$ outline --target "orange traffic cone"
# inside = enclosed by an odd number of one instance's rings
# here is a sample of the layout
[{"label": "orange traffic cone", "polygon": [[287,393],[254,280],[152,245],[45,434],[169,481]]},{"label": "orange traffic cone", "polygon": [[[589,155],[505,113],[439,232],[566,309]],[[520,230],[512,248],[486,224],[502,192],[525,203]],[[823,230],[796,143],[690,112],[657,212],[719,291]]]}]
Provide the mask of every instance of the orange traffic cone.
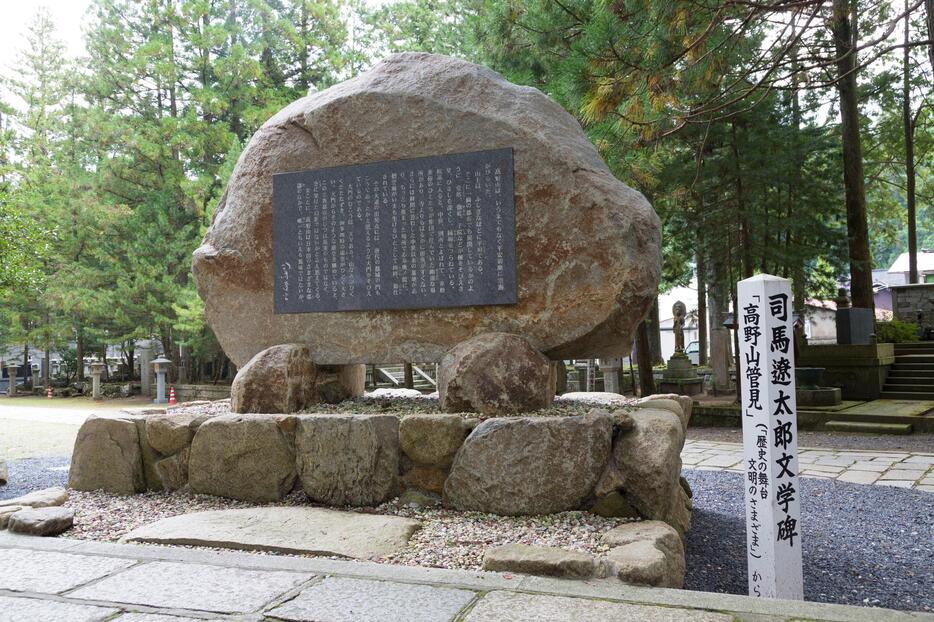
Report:
[{"label": "orange traffic cone", "polygon": [[51,385],[48,385],[47,388],[47,399],[52,399],[53,395],[53,391]]},{"label": "orange traffic cone", "polygon": [[170,387],[170,392],[168,404],[170,405],[174,405],[177,403],[176,400],[174,385]]}]

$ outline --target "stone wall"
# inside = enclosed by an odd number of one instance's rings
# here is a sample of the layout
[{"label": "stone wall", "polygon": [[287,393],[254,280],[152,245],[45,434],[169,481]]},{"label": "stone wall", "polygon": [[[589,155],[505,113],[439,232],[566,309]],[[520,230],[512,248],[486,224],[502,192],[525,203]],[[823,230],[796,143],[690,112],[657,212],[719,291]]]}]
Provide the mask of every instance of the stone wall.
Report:
[{"label": "stone wall", "polygon": [[176,384],[175,387],[177,401],[182,402],[187,402],[199,400],[215,400],[226,399],[230,397],[231,389],[230,385]]},{"label": "stone wall", "polygon": [[689,529],[692,507],[689,490],[682,479],[680,455],[691,410],[691,400],[656,395],[638,405],[591,411],[579,416],[527,416],[484,419],[456,414],[352,414],[330,415],[230,414],[222,402],[203,407],[169,409],[168,413],[144,416],[128,414],[89,418],[80,430],[73,455],[69,485],[75,489],[130,494],[189,486],[193,492],[257,502],[280,500],[299,486],[312,501],[328,505],[373,506],[402,494],[453,509],[511,515],[534,515],[586,509],[602,515],[666,521],[682,534]]},{"label": "stone wall", "polygon": [[891,286],[893,312],[896,319],[913,323],[917,323],[919,310],[923,312],[925,326],[934,326],[934,283],[922,283],[909,285]]}]

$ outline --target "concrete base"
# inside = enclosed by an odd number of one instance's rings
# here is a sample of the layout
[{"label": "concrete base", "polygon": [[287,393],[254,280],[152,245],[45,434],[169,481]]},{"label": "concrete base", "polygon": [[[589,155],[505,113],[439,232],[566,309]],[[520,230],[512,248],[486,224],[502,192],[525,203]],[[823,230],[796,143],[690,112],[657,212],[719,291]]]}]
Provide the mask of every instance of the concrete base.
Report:
[{"label": "concrete base", "polygon": [[859,345],[836,344],[830,345],[809,345],[802,348],[796,363],[802,367],[821,367],[825,369],[823,376],[825,385],[842,388],[842,399],[853,400],[872,400],[880,398],[890,366],[895,362],[894,344],[886,343]]},{"label": "concrete base", "polygon": [[814,388],[801,388],[796,390],[796,399],[798,407],[807,406],[833,406],[842,403],[842,390],[837,387],[818,387]]}]

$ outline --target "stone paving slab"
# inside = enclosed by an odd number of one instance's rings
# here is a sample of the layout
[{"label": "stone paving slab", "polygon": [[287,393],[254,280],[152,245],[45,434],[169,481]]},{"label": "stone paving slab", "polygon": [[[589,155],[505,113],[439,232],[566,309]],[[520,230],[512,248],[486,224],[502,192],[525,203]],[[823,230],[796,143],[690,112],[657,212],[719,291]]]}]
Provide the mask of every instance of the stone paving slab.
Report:
[{"label": "stone paving slab", "polygon": [[483,597],[466,618],[467,622],[629,622],[637,620],[641,622],[734,622],[735,616],[701,611],[572,598],[561,596],[538,595],[508,592],[492,592]]},{"label": "stone paving slab", "polygon": [[364,559],[391,554],[402,550],[414,532],[420,528],[420,522],[407,518],[302,506],[296,507],[264,507],[196,512],[163,519],[143,526],[125,535],[123,541],[131,542],[191,545],[282,553],[348,557]]},{"label": "stone paving slab", "polygon": [[139,613],[125,613],[113,619],[113,622],[196,622],[203,621],[205,618],[193,618],[159,614]]},{"label": "stone paving slab", "polygon": [[57,594],[106,576],[118,570],[129,568],[138,562],[133,560],[91,556],[73,555],[65,553],[27,550],[21,549],[0,549],[0,589],[25,592],[31,591]]},{"label": "stone paving slab", "polygon": [[[602,620],[662,621],[707,620],[708,615],[721,615],[737,622],[881,622],[934,622],[933,614],[799,601],[766,600],[726,594],[622,585],[616,580],[594,579],[584,581],[488,572],[436,569],[317,558],[261,555],[237,552],[107,543],[11,535],[0,531],[0,550],[19,550],[34,554],[58,550],[81,554],[65,557],[98,557],[139,563],[128,570],[120,567],[105,579],[57,597],[43,588],[25,594],[0,590],[0,596],[118,609],[126,615],[109,618],[129,622],[189,622],[193,620],[236,620],[247,622],[282,620],[267,613],[297,598],[300,593],[331,578],[358,580],[363,589],[349,594],[347,600],[359,603],[369,601],[375,592],[367,587],[374,582],[385,582],[404,592],[417,586],[480,594],[481,602],[471,601],[454,617],[457,622],[484,620],[576,621],[589,622],[587,612],[600,611]],[[305,583],[277,585],[255,600],[270,599],[246,613],[217,613],[203,609],[192,609],[207,598],[224,602],[227,610],[231,601],[260,585],[269,585],[264,577],[281,575],[308,577]],[[497,593],[531,596],[528,611],[539,611],[544,617],[509,618],[505,613],[484,614],[483,600]],[[157,577],[140,575],[139,570],[160,565],[170,570]],[[91,594],[91,588],[105,584],[110,593]],[[130,604],[138,601],[170,603],[165,605]],[[557,596],[560,617],[552,618]],[[18,566],[2,568],[6,573],[17,573]],[[503,602],[516,607],[516,597]],[[42,616],[39,620],[59,620]],[[163,619],[156,614],[176,617]]]},{"label": "stone paving slab", "polygon": [[270,611],[268,615],[293,622],[449,622],[469,603],[475,598],[476,593],[472,591],[413,584],[332,577],[303,590],[297,597]]},{"label": "stone paving slab", "polygon": [[151,562],[140,565],[69,593],[72,598],[144,605],[155,607],[185,609],[223,613],[244,613],[257,610],[287,592],[312,579],[314,575],[281,571],[257,571],[198,564],[163,562]]},{"label": "stone paving slab", "polygon": [[110,607],[102,607],[29,598],[21,598],[0,596],[0,622],[38,622],[42,621],[55,622],[100,622],[111,619],[120,610]]},{"label": "stone paving slab", "polygon": [[[800,476],[833,479],[853,483],[894,486],[929,492],[934,484],[934,454],[856,450],[800,448],[799,452]],[[743,455],[742,443],[686,440],[681,457],[684,468],[707,470],[741,471]]]}]

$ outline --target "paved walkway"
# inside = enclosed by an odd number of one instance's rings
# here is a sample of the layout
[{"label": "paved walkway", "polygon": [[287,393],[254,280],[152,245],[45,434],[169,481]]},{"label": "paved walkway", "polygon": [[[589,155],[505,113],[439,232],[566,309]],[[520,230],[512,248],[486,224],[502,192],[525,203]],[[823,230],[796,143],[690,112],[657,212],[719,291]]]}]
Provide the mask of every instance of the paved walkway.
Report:
[{"label": "paved walkway", "polygon": [[767,600],[731,595],[622,585],[616,580],[575,581],[501,573],[457,571],[322,559],[115,544],[2,534],[0,540],[0,622],[51,620],[59,622],[190,622],[200,620],[331,622],[786,622],[804,620],[833,622],[934,621],[934,615],[828,604]]},{"label": "paved walkway", "polygon": [[[934,454],[863,450],[823,449],[801,448],[799,452],[800,476],[826,478],[850,483],[885,485],[934,492]],[[707,470],[725,470],[743,472],[743,451],[741,443],[687,440],[682,453],[683,467]]]},{"label": "paved walkway", "polygon": [[82,423],[93,414],[112,414],[120,410],[138,410],[157,407],[142,400],[106,400],[98,403],[86,398],[67,398],[44,401],[38,398],[0,398],[0,458],[11,460],[41,456],[66,456],[71,454],[78,431]]}]

